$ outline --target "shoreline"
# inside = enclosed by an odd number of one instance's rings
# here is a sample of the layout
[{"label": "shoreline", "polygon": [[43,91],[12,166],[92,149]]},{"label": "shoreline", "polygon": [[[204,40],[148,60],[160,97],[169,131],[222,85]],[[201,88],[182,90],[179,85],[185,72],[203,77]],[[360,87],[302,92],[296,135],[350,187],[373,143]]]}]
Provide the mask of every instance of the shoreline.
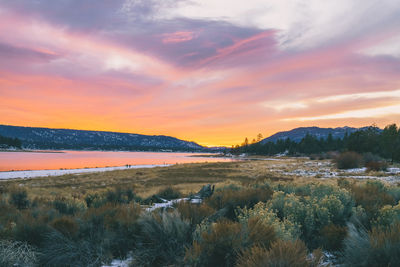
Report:
[{"label": "shoreline", "polygon": [[46,170],[29,170],[7,171],[0,171],[0,182],[5,180],[18,179],[26,179],[42,177],[56,176],[60,176],[68,174],[75,174],[92,173],[119,170],[136,169],[145,168],[166,167],[174,164],[150,164],[148,165],[134,165],[107,167],[82,168],[70,169]]},{"label": "shoreline", "polygon": [[20,149],[16,150],[12,150],[0,149],[0,152],[10,152],[27,153],[66,153],[65,151],[59,150],[61,151],[53,150],[23,150],[25,149],[19,150]]}]

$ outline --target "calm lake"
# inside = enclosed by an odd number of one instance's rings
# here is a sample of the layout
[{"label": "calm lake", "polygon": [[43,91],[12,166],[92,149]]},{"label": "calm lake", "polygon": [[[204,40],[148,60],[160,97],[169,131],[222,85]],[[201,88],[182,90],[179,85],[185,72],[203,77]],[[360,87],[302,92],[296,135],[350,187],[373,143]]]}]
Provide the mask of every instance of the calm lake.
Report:
[{"label": "calm lake", "polygon": [[200,157],[206,153],[181,153],[159,152],[131,152],[87,151],[63,151],[63,153],[48,153],[26,152],[0,152],[0,171],[23,170],[51,170],[64,169],[87,168],[106,167],[130,165],[152,165],[201,162],[213,162],[232,161],[228,158]]}]

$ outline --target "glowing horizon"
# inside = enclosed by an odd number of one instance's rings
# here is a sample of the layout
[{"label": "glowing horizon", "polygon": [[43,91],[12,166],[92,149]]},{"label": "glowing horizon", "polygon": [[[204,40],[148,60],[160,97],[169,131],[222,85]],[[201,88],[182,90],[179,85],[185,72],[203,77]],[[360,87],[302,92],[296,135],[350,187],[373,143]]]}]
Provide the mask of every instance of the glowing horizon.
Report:
[{"label": "glowing horizon", "polygon": [[336,127],[348,126],[359,127],[375,123],[380,127],[400,121],[400,7],[396,0],[341,0],[333,2],[284,0],[270,2],[257,0],[235,3],[219,0],[146,1],[126,0],[84,2],[76,0],[61,2],[47,0],[31,1],[24,0],[0,1],[0,124],[23,126],[123,132],[154,135],[167,135],[209,146],[229,146],[242,143],[246,136],[251,140],[259,133],[266,137],[277,132],[303,126]]}]

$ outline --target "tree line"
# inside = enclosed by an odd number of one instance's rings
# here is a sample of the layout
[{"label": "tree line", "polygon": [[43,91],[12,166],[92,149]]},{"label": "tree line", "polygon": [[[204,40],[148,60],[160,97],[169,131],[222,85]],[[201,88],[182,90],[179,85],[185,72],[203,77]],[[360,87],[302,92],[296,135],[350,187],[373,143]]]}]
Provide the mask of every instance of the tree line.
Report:
[{"label": "tree line", "polygon": [[374,125],[368,127],[349,134],[347,132],[343,138],[334,138],[330,133],[327,138],[318,138],[310,134],[305,135],[300,142],[296,142],[290,139],[280,139],[275,142],[268,142],[263,144],[260,142],[249,143],[247,137],[241,146],[232,147],[231,152],[234,154],[246,153],[264,155],[273,155],[281,153],[285,153],[289,155],[294,155],[303,154],[307,155],[316,154],[332,151],[354,151],[360,153],[372,153],[392,161],[400,161],[400,129],[395,123],[387,126],[382,130]]},{"label": "tree line", "polygon": [[22,144],[21,140],[20,140],[17,138],[13,138],[5,137],[0,135],[0,148],[3,147],[10,147],[21,148]]}]

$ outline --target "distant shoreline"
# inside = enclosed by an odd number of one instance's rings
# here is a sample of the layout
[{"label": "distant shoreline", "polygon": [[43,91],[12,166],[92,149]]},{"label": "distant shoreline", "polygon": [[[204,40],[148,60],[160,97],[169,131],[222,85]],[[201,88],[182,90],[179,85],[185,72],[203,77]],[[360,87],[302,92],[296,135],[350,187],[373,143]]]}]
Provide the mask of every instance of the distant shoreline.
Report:
[{"label": "distant shoreline", "polygon": [[49,150],[28,150],[20,149],[14,150],[0,149],[0,152],[18,152],[35,153],[64,153],[66,152],[59,150],[61,151]]},{"label": "distant shoreline", "polygon": [[119,170],[134,169],[147,168],[162,167],[166,167],[174,164],[149,164],[147,165],[131,165],[119,166],[107,167],[81,168],[69,169],[47,170],[27,170],[5,171],[0,171],[0,183],[3,179],[3,181],[13,179],[25,179],[43,177],[47,177],[51,176],[54,177],[69,174],[77,174],[90,173],[110,171]]}]

